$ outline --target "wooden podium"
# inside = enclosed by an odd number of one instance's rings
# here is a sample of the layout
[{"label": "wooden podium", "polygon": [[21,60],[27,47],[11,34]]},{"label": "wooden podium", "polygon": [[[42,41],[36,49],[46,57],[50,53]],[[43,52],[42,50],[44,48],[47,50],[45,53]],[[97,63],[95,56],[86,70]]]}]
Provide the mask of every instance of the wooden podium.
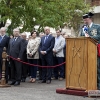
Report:
[{"label": "wooden podium", "polygon": [[74,89],[85,90],[85,91],[92,90],[97,90],[97,43],[94,39],[85,37],[82,37],[78,38],[67,38],[66,41],[66,88]]}]

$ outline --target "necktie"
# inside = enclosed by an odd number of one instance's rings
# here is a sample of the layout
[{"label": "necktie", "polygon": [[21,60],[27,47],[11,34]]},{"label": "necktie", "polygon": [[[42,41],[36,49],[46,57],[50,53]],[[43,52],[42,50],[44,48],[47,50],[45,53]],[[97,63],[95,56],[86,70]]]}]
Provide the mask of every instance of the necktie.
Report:
[{"label": "necktie", "polygon": [[14,38],[12,42],[12,44],[13,46],[16,40],[16,38]]},{"label": "necktie", "polygon": [[45,36],[44,43],[46,43],[46,39],[47,41],[48,36]]}]

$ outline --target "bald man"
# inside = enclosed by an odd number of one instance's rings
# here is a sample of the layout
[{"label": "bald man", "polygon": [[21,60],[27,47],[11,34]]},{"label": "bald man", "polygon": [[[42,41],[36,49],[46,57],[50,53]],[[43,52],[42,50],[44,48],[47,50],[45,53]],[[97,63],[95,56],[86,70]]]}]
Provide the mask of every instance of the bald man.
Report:
[{"label": "bald man", "polygon": [[42,66],[47,66],[48,67],[49,66],[49,68],[43,68],[42,71],[42,79],[41,83],[45,83],[50,84],[51,82],[51,81],[52,68],[50,68],[50,66],[54,65],[53,64],[53,53],[52,49],[53,49],[55,43],[55,39],[50,33],[50,28],[49,27],[45,27],[44,30],[45,34],[46,35],[41,38],[40,48],[40,52],[41,56]]}]

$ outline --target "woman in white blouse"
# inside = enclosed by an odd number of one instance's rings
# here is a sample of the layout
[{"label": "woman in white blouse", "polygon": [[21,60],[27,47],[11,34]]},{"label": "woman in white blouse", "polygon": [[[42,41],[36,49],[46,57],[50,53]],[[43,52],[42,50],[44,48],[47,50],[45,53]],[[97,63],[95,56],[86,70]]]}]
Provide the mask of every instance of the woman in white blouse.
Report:
[{"label": "woman in white blouse", "polygon": [[[34,64],[37,65],[38,64],[39,54],[38,49],[40,44],[40,40],[37,36],[37,32],[35,31],[34,30],[31,34],[32,37],[31,38],[28,42],[27,49],[27,58],[30,64]],[[37,67],[38,66],[30,66],[30,71],[31,77],[30,82],[34,83],[36,81]]]}]

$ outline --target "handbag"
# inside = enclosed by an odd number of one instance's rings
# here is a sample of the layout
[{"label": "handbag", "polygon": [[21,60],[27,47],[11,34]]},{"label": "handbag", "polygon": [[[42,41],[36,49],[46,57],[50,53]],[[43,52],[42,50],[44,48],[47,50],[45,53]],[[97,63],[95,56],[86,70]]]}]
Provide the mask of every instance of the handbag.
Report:
[{"label": "handbag", "polygon": [[100,58],[100,44],[98,44],[97,47],[97,54]]}]

